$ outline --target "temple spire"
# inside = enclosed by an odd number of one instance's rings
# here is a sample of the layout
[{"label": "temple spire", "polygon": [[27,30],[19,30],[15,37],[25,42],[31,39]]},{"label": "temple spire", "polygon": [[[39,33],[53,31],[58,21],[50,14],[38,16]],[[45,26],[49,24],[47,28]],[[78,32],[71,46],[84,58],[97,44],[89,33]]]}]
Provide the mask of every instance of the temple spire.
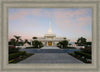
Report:
[{"label": "temple spire", "polygon": [[50,19],[49,21],[49,25],[48,34],[52,34],[51,23]]}]

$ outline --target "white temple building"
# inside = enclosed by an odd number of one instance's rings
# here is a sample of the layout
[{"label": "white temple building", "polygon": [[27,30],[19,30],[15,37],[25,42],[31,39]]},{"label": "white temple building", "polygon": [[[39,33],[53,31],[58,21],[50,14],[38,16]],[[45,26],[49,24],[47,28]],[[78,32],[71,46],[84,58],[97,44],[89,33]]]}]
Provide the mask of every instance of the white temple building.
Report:
[{"label": "white temple building", "polygon": [[45,34],[44,37],[37,37],[37,39],[33,39],[32,41],[37,40],[42,42],[44,46],[56,46],[59,41],[67,40],[67,38],[65,37],[56,37],[56,34],[53,34],[52,31],[51,26],[51,22],[49,20],[49,25],[48,34]]}]

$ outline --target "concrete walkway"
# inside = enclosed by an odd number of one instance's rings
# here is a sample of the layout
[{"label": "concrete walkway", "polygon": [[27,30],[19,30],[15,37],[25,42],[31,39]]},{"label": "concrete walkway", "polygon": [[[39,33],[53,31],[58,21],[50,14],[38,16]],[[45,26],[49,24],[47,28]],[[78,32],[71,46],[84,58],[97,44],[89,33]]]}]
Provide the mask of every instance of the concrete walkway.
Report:
[{"label": "concrete walkway", "polygon": [[82,63],[80,64],[84,63],[75,58],[66,53],[35,53],[37,54],[33,55],[30,57],[24,60],[19,62],[18,64],[26,64],[39,63]]},{"label": "concrete walkway", "polygon": [[43,47],[40,49],[61,49],[57,47],[47,46],[49,47]]}]

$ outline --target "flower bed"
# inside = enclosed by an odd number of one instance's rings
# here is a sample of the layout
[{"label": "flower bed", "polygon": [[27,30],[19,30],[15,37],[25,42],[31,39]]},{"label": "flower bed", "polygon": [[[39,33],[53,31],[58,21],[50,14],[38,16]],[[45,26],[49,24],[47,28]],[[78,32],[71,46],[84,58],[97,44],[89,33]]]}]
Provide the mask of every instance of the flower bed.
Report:
[{"label": "flower bed", "polygon": [[21,51],[21,52],[9,54],[9,60],[16,58],[22,55],[26,55],[25,51]]},{"label": "flower bed", "polygon": [[21,51],[21,52],[10,54],[9,55],[9,63],[16,63],[34,54],[26,53],[25,51]]},{"label": "flower bed", "polygon": [[90,54],[79,51],[75,51],[75,54],[81,56],[83,56],[88,59],[91,59],[91,55]]},{"label": "flower bed", "polygon": [[92,62],[91,59],[91,55],[90,55],[86,53],[84,53],[80,51],[75,51],[75,53],[69,53],[69,54],[78,59],[84,62],[85,63],[91,63]]},{"label": "flower bed", "polygon": [[8,58],[10,64],[11,63],[16,63],[32,55],[34,55],[30,53],[26,53],[25,51],[19,51],[20,48],[16,48],[15,46],[9,46],[9,60]]}]

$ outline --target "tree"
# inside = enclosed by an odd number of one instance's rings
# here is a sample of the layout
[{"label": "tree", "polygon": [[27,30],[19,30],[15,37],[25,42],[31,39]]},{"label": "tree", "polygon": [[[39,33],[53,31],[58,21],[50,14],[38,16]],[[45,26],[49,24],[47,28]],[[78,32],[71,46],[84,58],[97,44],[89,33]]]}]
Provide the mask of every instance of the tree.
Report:
[{"label": "tree", "polygon": [[33,37],[33,39],[37,39],[37,37]]},{"label": "tree", "polygon": [[17,42],[18,42],[21,36],[18,36],[14,35],[14,37],[15,37]]},{"label": "tree", "polygon": [[70,43],[67,45],[71,46],[73,44]]},{"label": "tree", "polygon": [[64,38],[65,40],[67,39],[65,38]]},{"label": "tree", "polygon": [[20,39],[21,42],[24,42],[22,41],[24,40]]},{"label": "tree", "polygon": [[19,39],[21,40],[17,43],[20,45],[23,45],[24,43],[22,39]]},{"label": "tree", "polygon": [[74,44],[77,44],[79,46],[85,46],[86,44],[86,40],[88,39],[81,37],[79,38],[78,38],[77,42]]},{"label": "tree", "polygon": [[28,43],[28,40],[26,38],[24,43]]},{"label": "tree", "polygon": [[69,45],[72,45],[70,42]]},{"label": "tree", "polygon": [[92,42],[88,42],[85,44],[89,45],[92,45]]},{"label": "tree", "polygon": [[57,44],[58,47],[63,48],[67,48],[68,44],[68,41],[66,40],[62,40],[64,41],[61,41],[58,43]]},{"label": "tree", "polygon": [[11,40],[10,38],[9,45],[14,45],[15,47],[16,43],[16,41],[13,37]]},{"label": "tree", "polygon": [[33,40],[35,41],[32,41],[32,44],[34,48],[39,48],[43,47],[43,43],[37,40]]},{"label": "tree", "polygon": [[16,39],[16,45],[18,45],[18,42],[21,36],[18,36],[14,35],[14,36]]}]

